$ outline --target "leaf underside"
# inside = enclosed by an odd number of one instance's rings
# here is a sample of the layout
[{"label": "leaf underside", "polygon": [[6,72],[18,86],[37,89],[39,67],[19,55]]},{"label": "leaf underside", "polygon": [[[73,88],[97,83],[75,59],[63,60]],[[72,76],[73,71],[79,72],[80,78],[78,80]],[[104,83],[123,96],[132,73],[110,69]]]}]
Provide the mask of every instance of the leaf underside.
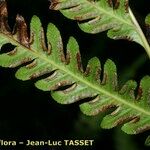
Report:
[{"label": "leaf underside", "polygon": [[51,9],[56,10],[60,10],[61,13],[65,16],[70,19],[77,20],[78,22],[79,27],[85,32],[90,33],[97,33],[108,30],[107,34],[109,38],[116,39],[126,39],[132,41],[134,41],[138,43],[144,47],[143,43],[135,25],[134,24],[130,16],[129,11],[128,0],[116,0],[115,2],[112,0],[51,0],[50,10]]},{"label": "leaf underside", "polygon": [[[0,66],[13,68],[21,65],[21,66],[16,73],[16,78],[23,80],[28,80],[43,76],[47,73],[47,77],[39,80],[35,83],[36,87],[44,91],[50,91],[53,98],[59,103],[64,104],[68,104],[76,102],[80,100],[82,102],[86,98],[90,98],[90,102],[83,102],[80,106],[81,111],[85,114],[90,115],[96,115],[112,108],[116,109],[112,113],[105,116],[101,124],[102,127],[107,129],[112,128],[118,125],[122,125],[122,130],[129,134],[136,134],[150,129],[150,78],[148,75],[142,79],[138,89],[138,95],[135,97],[136,82],[132,81],[128,81],[122,88],[118,88],[117,80],[116,65],[110,60],[107,61],[104,66],[104,72],[101,72],[101,66],[98,58],[94,57],[89,61],[85,71],[83,70],[80,56],[79,47],[75,39],[71,37],[68,42],[66,55],[64,56],[62,39],[58,30],[52,23],[48,25],[46,37],[44,34],[41,23],[38,17],[34,16],[31,21],[30,28],[30,38],[27,33],[27,26],[23,18],[19,14],[16,18],[16,24],[13,32],[10,32],[7,22],[7,14],[6,3],[1,1],[0,4],[0,47],[8,43],[10,43],[15,46],[14,50],[0,55]],[[100,74],[103,74],[103,79],[100,81]],[[45,43],[45,38],[47,38],[47,47]]]}]

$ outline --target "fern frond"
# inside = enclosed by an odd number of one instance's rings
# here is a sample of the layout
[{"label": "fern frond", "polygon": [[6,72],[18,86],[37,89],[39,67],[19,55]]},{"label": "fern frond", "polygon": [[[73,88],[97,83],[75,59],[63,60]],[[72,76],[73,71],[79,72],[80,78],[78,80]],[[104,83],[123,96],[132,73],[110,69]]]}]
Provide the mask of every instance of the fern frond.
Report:
[{"label": "fern frond", "polygon": [[40,21],[38,17],[34,16],[31,21],[30,28],[30,38],[28,37],[26,29],[27,27],[24,20],[21,16],[17,16],[15,28],[12,33],[8,30],[9,28],[7,24],[7,11],[5,2],[0,2],[0,47],[8,43],[10,43],[15,46],[15,49],[9,52],[0,55],[0,66],[13,68],[21,65],[16,74],[16,78],[23,80],[29,80],[47,74],[47,78],[40,79],[35,84],[36,87],[44,91],[50,91],[53,98],[59,103],[64,104],[68,104],[76,102],[80,100],[81,101],[86,98],[90,98],[90,102],[84,102],[80,106],[83,113],[89,115],[95,115],[101,112],[108,110],[113,107],[116,108],[113,112],[104,118],[101,124],[103,128],[111,128],[116,126],[122,124],[122,130],[129,134],[136,134],[144,131],[150,129],[150,77],[148,76],[144,77],[141,82],[139,88],[139,93],[136,98],[134,92],[135,94],[136,83],[133,81],[129,81],[120,89],[118,89],[116,68],[115,64],[110,60],[107,61],[104,66],[103,79],[101,82],[100,77],[101,69],[99,60],[95,57],[89,61],[85,71],[82,69],[81,59],[78,45],[75,39],[71,37],[67,45],[66,57],[63,52],[63,43],[59,31],[53,24],[49,24],[47,30],[47,36],[46,34],[48,48],[46,47],[43,29]]},{"label": "fern frond", "polygon": [[108,30],[107,34],[109,38],[116,39],[128,39],[126,40],[134,41],[138,43],[144,47],[146,51],[150,58],[150,47],[140,27],[131,10],[128,5],[128,0],[117,0],[115,3],[111,0],[51,0],[51,2],[50,9],[59,10],[62,14],[68,18],[75,20],[77,20],[80,28],[85,32],[90,33],[97,33]]}]

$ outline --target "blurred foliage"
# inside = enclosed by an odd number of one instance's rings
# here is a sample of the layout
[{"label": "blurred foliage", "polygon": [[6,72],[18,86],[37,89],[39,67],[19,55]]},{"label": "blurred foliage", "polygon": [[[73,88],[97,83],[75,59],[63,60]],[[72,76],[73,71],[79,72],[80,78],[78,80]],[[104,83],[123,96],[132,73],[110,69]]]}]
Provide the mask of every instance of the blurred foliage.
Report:
[{"label": "blurred foliage", "polygon": [[[118,150],[148,150],[149,148],[144,146],[144,141],[148,132],[135,136],[127,135],[117,128],[108,131],[106,130],[101,130],[100,125],[101,115],[93,117],[88,117],[81,114],[78,107],[78,103],[67,106],[58,104],[51,98],[49,93],[43,92],[35,88],[32,81],[23,82],[15,79],[14,74],[15,70],[0,68],[0,115],[1,113],[0,122],[0,139],[17,139],[21,140],[32,139],[42,140],[51,139],[55,140],[68,139],[95,139],[94,146],[90,148],[84,147],[78,149],[94,150],[101,146],[101,150],[105,149]],[[50,22],[54,23],[59,29],[62,35],[65,47],[69,36],[74,36],[79,43],[84,66],[86,66],[87,62],[91,57],[96,56],[104,63],[108,57],[110,58],[116,63],[118,70],[120,85],[124,84],[129,78],[138,81],[145,75],[150,75],[150,62],[145,52],[141,46],[137,44],[123,40],[115,41],[108,38],[107,37],[105,32],[99,34],[91,35],[83,32],[77,27],[76,21],[72,21],[65,18],[58,12],[50,11],[48,7],[50,3],[48,0],[7,0],[8,4],[9,19],[9,23],[11,27],[14,25],[16,13],[25,17],[27,23],[28,25],[33,14],[39,16],[45,29],[49,21]],[[138,19],[140,24],[145,32],[143,21],[145,17],[149,12],[148,1],[136,0],[130,0],[130,5]],[[77,149],[74,147],[65,147],[61,149]],[[19,147],[15,149],[27,149],[24,147]]]},{"label": "blurred foliage", "polygon": [[150,146],[150,136],[148,136],[148,138],[146,140],[145,145],[146,145]]}]

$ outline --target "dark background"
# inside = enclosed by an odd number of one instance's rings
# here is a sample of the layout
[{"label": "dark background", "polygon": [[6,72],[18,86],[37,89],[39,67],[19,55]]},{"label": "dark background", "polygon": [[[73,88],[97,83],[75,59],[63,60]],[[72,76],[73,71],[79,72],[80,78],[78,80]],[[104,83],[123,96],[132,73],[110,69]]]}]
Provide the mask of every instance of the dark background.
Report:
[{"label": "dark background", "polygon": [[[149,148],[144,146],[144,142],[148,131],[142,134],[134,136],[127,135],[121,131],[119,127],[109,130],[102,130],[100,127],[100,122],[104,114],[94,117],[89,117],[82,115],[77,104],[73,104],[68,106],[56,103],[51,97],[49,92],[43,92],[35,88],[33,81],[27,81],[23,82],[15,78],[15,73],[17,69],[10,69],[0,68],[0,115],[1,113],[0,122],[0,139],[21,140],[23,141],[27,139],[40,140],[53,139],[51,140],[72,139],[94,139],[95,142],[92,148],[80,147],[77,149],[86,149],[86,150],[99,148],[101,150],[111,148],[111,150],[148,150]],[[59,29],[61,33],[65,48],[69,37],[74,36],[77,40],[80,46],[81,53],[84,67],[87,63],[87,62],[91,57],[96,56],[100,59],[102,64],[109,58],[115,62],[117,66],[120,85],[124,83],[129,79],[134,79],[139,83],[140,79],[145,75],[150,75],[149,60],[143,48],[139,45],[135,43],[122,40],[116,41],[107,38],[106,32],[93,35],[82,32],[78,27],[76,21],[69,20],[64,17],[57,11],[49,10],[50,1],[46,0],[7,0],[9,16],[9,23],[12,29],[15,22],[15,18],[16,14],[23,15],[28,25],[29,25],[32,16],[35,15],[39,16],[45,29],[48,23],[51,22],[55,24]],[[144,22],[145,16],[150,12],[147,1],[138,0],[130,0],[130,5],[145,33]],[[35,147],[29,148],[23,147],[16,147],[13,149],[49,149],[47,148],[37,148]],[[74,147],[61,147],[61,149],[73,150],[77,148]],[[4,49],[4,47],[1,52],[2,53]],[[54,149],[59,149],[55,147]]]}]

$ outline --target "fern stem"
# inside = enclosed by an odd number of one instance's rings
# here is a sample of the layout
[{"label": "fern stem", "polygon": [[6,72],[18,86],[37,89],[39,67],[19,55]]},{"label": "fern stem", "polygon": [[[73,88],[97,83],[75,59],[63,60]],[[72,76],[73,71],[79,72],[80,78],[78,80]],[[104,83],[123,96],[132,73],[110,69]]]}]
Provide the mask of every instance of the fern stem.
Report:
[{"label": "fern stem", "polygon": [[143,44],[143,48],[144,46],[146,53],[147,51],[147,55],[149,56],[150,59],[150,47],[146,38],[141,28],[134,15],[131,9],[129,7],[129,13],[131,18],[133,22],[136,27],[136,29],[138,33],[141,38]]}]

